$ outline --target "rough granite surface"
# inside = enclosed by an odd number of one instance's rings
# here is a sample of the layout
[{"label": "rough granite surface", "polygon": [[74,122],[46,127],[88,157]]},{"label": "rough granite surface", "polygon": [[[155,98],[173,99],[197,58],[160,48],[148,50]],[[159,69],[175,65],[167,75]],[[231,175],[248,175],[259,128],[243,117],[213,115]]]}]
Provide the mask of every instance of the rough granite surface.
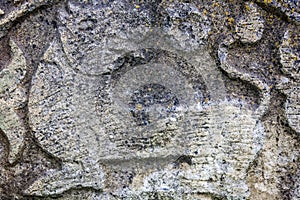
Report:
[{"label": "rough granite surface", "polygon": [[238,200],[242,199],[257,200],[300,200],[300,0],[257,0],[249,1],[227,0],[13,0],[0,1],[0,199],[58,199],[65,200],[86,199],[90,200],[115,199],[161,199]]}]

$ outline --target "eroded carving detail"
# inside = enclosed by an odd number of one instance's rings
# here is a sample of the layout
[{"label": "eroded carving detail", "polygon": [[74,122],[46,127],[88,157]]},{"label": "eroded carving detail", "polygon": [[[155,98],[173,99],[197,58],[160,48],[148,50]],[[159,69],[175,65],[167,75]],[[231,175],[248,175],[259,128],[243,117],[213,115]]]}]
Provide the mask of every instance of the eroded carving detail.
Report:
[{"label": "eroded carving detail", "polygon": [[263,35],[264,25],[264,21],[261,14],[259,13],[261,12],[256,4],[247,2],[245,4],[245,12],[246,10],[245,16],[244,16],[240,19],[238,21],[235,28],[238,36],[240,37],[240,41],[243,42],[249,43],[254,42],[256,42],[261,39],[262,35]]},{"label": "eroded carving detail", "polygon": [[48,5],[56,2],[54,1],[56,0],[31,0],[33,1],[25,2],[25,3],[20,5],[19,8],[7,14],[4,18],[0,20],[0,38],[1,38],[6,35],[11,27],[13,26],[14,22],[27,14],[42,6]]},{"label": "eroded carving detail", "polygon": [[[50,196],[63,194],[62,199],[74,198],[87,199],[132,199],[158,199],[163,198],[186,199],[210,199],[214,196],[235,199],[256,198],[250,195],[249,189],[256,195],[280,195],[280,187],[290,190],[297,200],[297,183],[289,188],[281,181],[297,174],[298,152],[298,135],[293,133],[299,131],[299,46],[297,25],[299,9],[295,0],[280,5],[277,1],[259,1],[236,4],[227,2],[210,2],[201,4],[161,1],[147,1],[137,4],[126,1],[69,1],[59,4],[57,29],[59,33],[44,55],[33,78],[28,107],[29,124],[37,143],[54,160],[49,154],[61,161],[62,167],[48,171],[26,189],[26,195]],[[21,83],[27,70],[24,57],[18,46],[11,40],[13,61],[0,74],[0,112],[0,127],[9,139],[11,147],[9,162],[13,163],[22,148],[24,129],[17,111],[27,105],[25,91]],[[0,37],[8,32],[14,21],[39,6],[54,1],[15,1],[21,10],[6,11],[0,22]],[[9,170],[22,174],[22,162],[8,165]],[[284,28],[287,28],[281,43],[277,43]],[[272,38],[273,26],[280,29]],[[16,135],[11,127],[22,130]],[[1,177],[5,177],[6,169],[1,169]],[[14,76],[16,85],[7,80]],[[252,94],[237,91],[245,88]],[[79,192],[69,191],[77,188],[84,189]],[[285,110],[281,108],[286,97]],[[39,63],[39,58],[32,58],[34,62]],[[23,70],[12,71],[17,66]],[[235,86],[229,84],[236,80]],[[272,98],[270,108],[270,93]],[[297,182],[299,178],[291,180]]]},{"label": "eroded carving detail", "polygon": [[280,82],[278,86],[288,96],[287,101],[285,106],[287,117],[289,124],[296,132],[300,133],[300,94],[300,82],[299,84],[300,78],[300,48],[299,44],[300,40],[299,41],[300,36],[298,33],[299,28],[295,28],[289,27],[286,31],[283,38],[279,51],[280,51],[280,61],[282,65],[282,70],[287,77],[282,77]]},{"label": "eroded carving detail", "polygon": [[[70,14],[65,9],[59,13],[63,23],[60,29],[60,41],[54,41],[46,52],[32,81],[29,102],[29,114],[30,124],[41,146],[48,152],[62,160],[63,168],[50,173],[35,182],[26,192],[32,195],[50,195],[59,194],[69,189],[80,186],[111,191],[110,185],[106,185],[107,175],[105,168],[113,161],[113,167],[120,167],[128,160],[136,160],[143,169],[150,165],[152,169],[135,175],[132,182],[140,182],[140,185],[129,186],[128,190],[116,190],[112,192],[120,196],[129,197],[158,191],[167,193],[176,190],[194,193],[209,193],[230,196],[234,198],[246,198],[249,194],[245,180],[247,167],[252,162],[264,142],[264,128],[260,122],[260,118],[268,105],[268,87],[257,78],[249,77],[249,74],[236,73],[236,77],[249,81],[263,92],[259,108],[253,112],[245,103],[235,100],[226,100],[224,87],[221,79],[215,81],[219,84],[212,83],[211,77],[217,77],[218,72],[215,63],[206,50],[205,42],[189,48],[188,44],[194,41],[194,34],[187,34],[184,41],[179,40],[176,34],[179,30],[162,31],[158,28],[153,29],[141,24],[134,26],[124,22],[120,31],[105,29],[106,33],[92,34],[102,30],[103,20],[119,23],[115,18],[106,16],[110,12],[97,8],[90,18],[94,23],[85,20],[86,12],[94,7],[83,8],[81,4],[69,3]],[[174,160],[159,168],[147,163],[154,159],[162,159],[167,157]],[[172,163],[183,154],[189,161],[178,164]],[[223,67],[230,74],[237,72],[233,67]],[[197,9],[186,2],[183,9]],[[197,26],[202,31],[207,31],[206,27]],[[154,91],[159,91],[159,95],[155,97]],[[177,44],[183,48],[174,48]],[[167,109],[158,109],[160,105]],[[201,40],[205,41],[205,37],[200,36]],[[129,15],[137,12],[133,10]],[[193,14],[187,11],[188,16]],[[174,176],[177,172],[181,175]],[[144,177],[140,181],[138,177]],[[172,9],[166,10],[171,13]],[[123,14],[116,10],[119,15]]]},{"label": "eroded carving detail", "polygon": [[10,64],[0,72],[0,112],[0,127],[5,133],[10,143],[9,162],[12,163],[17,159],[17,155],[20,151],[22,147],[24,135],[26,131],[22,118],[17,114],[18,110],[24,107],[26,100],[26,90],[22,84],[26,71],[27,67],[25,58],[20,48],[15,44],[13,40],[10,40],[10,44],[12,53],[12,60]]}]

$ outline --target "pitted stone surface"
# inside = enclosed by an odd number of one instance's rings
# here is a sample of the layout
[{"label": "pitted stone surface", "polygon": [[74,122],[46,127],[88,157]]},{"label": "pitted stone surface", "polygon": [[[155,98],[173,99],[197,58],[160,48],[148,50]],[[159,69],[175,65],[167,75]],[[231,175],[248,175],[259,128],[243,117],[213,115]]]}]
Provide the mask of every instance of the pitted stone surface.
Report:
[{"label": "pitted stone surface", "polygon": [[164,1],[156,0],[136,1],[120,0],[112,1],[78,0],[55,1],[45,0],[0,2],[0,7],[5,13],[0,16],[0,44],[2,52],[0,71],[0,158],[0,199],[122,199],[283,199],[299,199],[299,157],[299,66],[298,1],[258,1]]},{"label": "pitted stone surface", "polygon": [[282,65],[282,71],[286,74],[292,76],[295,80],[300,80],[300,75],[299,71],[300,65],[300,51],[299,53],[300,47],[300,39],[299,28],[291,27],[289,27],[285,32],[281,43],[279,51],[280,53],[280,61]]},{"label": "pitted stone surface", "polygon": [[24,135],[26,131],[22,119],[18,115],[17,110],[25,106],[26,98],[25,90],[22,86],[21,83],[26,73],[26,61],[22,52],[16,44],[11,39],[10,44],[13,54],[13,58],[10,64],[0,72],[0,101],[1,105],[0,109],[1,113],[0,118],[0,127],[6,134],[8,138],[10,143],[10,147],[9,162],[14,162],[17,157],[18,152],[20,151],[22,146]]},{"label": "pitted stone surface", "polygon": [[[246,170],[263,143],[263,128],[255,129],[260,116],[245,108],[239,112],[239,106],[235,106],[233,100],[225,103],[210,102],[210,93],[219,92],[217,86],[214,91],[209,91],[205,81],[200,73],[187,59],[191,56],[178,57],[178,51],[173,45],[140,43],[131,40],[133,34],[138,37],[151,37],[151,32],[139,34],[135,29],[143,29],[148,27],[140,25],[131,29],[132,33],[127,31],[125,37],[115,32],[116,38],[122,38],[123,43],[110,43],[110,47],[101,46],[102,50],[107,51],[114,48],[121,52],[128,48],[135,50],[118,57],[108,57],[108,64],[102,62],[101,51],[91,52],[96,64],[76,61],[85,60],[84,56],[89,56],[89,51],[84,51],[83,59],[71,57],[82,55],[72,53],[74,49],[68,46],[71,45],[84,47],[84,36],[79,36],[78,40],[71,43],[64,39],[65,30],[62,26],[62,43],[54,42],[45,54],[44,59],[39,66],[33,79],[29,100],[29,116],[30,124],[39,142],[44,149],[67,164],[76,161],[82,163],[84,168],[91,167],[91,163],[97,163],[112,159],[122,160],[141,159],[146,161],[153,158],[161,159],[167,156],[175,158],[183,155],[192,161],[187,161],[191,166],[186,169],[181,178],[177,180],[179,188],[174,184],[167,187],[166,192],[183,188],[194,193],[209,193],[226,195],[241,198],[249,196],[247,185],[244,181],[246,176]],[[56,178],[56,173],[46,181],[38,180],[27,192],[31,194],[38,194],[38,185],[42,192],[50,190],[49,194],[62,193],[67,187],[62,187],[56,179],[71,179],[70,174],[66,172]],[[201,63],[195,61],[209,58],[199,58],[193,54],[193,64],[205,71],[211,71],[215,64],[211,62]],[[152,192],[163,189],[157,186],[149,191],[149,187],[142,187],[124,194],[128,198],[132,195],[137,195],[143,192]],[[99,185],[95,186],[97,179],[91,179],[83,174],[87,187],[98,189]],[[231,143],[236,143],[238,149],[245,149],[239,154],[231,154]],[[164,42],[169,42],[164,32],[157,32],[155,37]],[[96,50],[98,43],[106,38],[92,37]],[[233,169],[232,174],[219,171],[224,167]],[[75,4],[70,4],[71,11],[78,12]],[[205,51],[204,45],[198,44],[198,51]],[[241,185],[240,189],[231,190],[232,185]],[[139,97],[144,90],[148,90],[144,97]],[[160,178],[155,175],[152,181],[157,182]],[[228,185],[228,190],[221,189],[224,184]],[[75,180],[76,184],[70,184],[69,187],[75,187],[79,180]],[[163,173],[153,166],[157,174]],[[204,52],[198,55],[210,56]],[[120,193],[116,190],[116,195],[120,195],[126,191]],[[237,162],[230,163],[233,157]],[[158,90],[156,96],[152,90]],[[154,102],[150,102],[146,106],[145,100]],[[85,71],[92,65],[92,70]],[[65,20],[73,21],[66,16]],[[143,46],[149,47],[144,49],[139,48]],[[78,28],[74,25],[71,30]],[[239,140],[236,136],[243,136]],[[91,170],[97,170],[94,166]],[[234,173],[237,169],[240,173]],[[170,42],[175,43],[171,38]],[[102,181],[106,181],[104,176]]]},{"label": "pitted stone surface", "polygon": [[274,8],[278,11],[283,13],[285,18],[288,18],[290,21],[299,25],[300,23],[300,2],[297,0],[260,0],[256,0],[256,2],[266,4],[263,6],[267,6],[267,8]]},{"label": "pitted stone surface", "polygon": [[285,82],[280,84],[280,87],[288,96],[285,107],[288,120],[291,127],[300,134],[300,114],[299,116],[300,110],[300,95],[299,97],[300,86],[299,82],[300,78],[300,35],[297,28],[289,27],[285,33],[279,50],[280,54],[280,61],[282,65],[282,70],[289,78],[284,77]]},{"label": "pitted stone surface", "polygon": [[299,96],[300,90],[300,85],[296,85],[298,86],[295,86],[289,95],[288,99],[286,103],[286,107],[287,117],[291,127],[296,131],[299,133],[300,133],[300,122],[299,124],[300,119],[299,115],[300,111],[300,94]]},{"label": "pitted stone surface", "polygon": [[246,2],[245,5],[245,15],[239,19],[236,25],[236,30],[237,34],[240,38],[241,43],[242,42],[250,43],[252,42],[256,42],[261,39],[264,29],[264,21],[259,9],[257,5],[253,3]]}]

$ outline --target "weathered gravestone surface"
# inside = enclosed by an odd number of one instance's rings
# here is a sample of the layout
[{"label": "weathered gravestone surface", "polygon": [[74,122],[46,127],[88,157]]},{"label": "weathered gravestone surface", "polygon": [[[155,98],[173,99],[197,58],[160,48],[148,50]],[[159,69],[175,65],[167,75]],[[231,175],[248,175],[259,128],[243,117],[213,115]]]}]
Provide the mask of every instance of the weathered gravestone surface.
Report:
[{"label": "weathered gravestone surface", "polygon": [[300,199],[300,27],[300,1],[259,1],[157,0],[134,1],[122,0],[68,0],[62,1],[54,0],[0,1],[0,199],[206,199]]}]

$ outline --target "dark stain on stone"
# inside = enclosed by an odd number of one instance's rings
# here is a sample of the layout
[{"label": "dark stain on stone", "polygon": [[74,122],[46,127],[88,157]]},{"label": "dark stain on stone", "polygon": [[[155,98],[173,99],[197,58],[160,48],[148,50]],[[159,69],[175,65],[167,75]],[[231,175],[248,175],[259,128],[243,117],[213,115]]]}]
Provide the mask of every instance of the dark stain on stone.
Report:
[{"label": "dark stain on stone", "polygon": [[178,157],[176,161],[174,162],[175,166],[178,166],[183,163],[187,163],[188,165],[192,165],[192,157],[187,155],[180,155],[182,156]]},{"label": "dark stain on stone", "polygon": [[0,53],[1,51],[0,56],[0,71],[8,65],[11,60],[11,53],[9,43],[9,39],[8,37],[4,37],[0,39]]}]

